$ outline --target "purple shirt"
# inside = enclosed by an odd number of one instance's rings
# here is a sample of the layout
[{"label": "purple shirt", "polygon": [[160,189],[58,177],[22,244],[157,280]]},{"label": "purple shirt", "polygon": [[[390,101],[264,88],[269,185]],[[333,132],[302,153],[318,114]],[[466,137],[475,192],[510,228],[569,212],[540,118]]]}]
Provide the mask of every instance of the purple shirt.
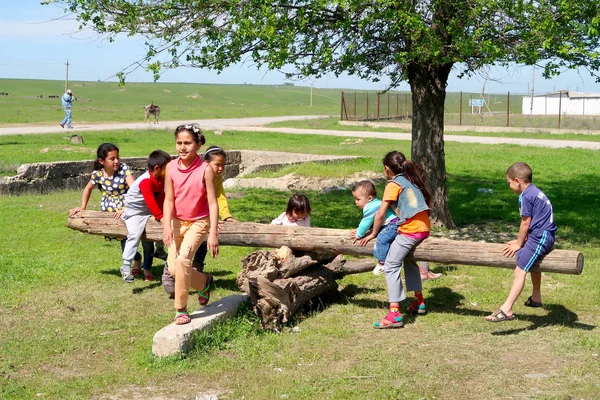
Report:
[{"label": "purple shirt", "polygon": [[519,196],[520,215],[527,217],[527,216],[531,217],[531,223],[528,231],[529,235],[535,238],[540,238],[545,230],[553,234],[557,229],[554,220],[552,206],[546,195],[534,185],[530,184]]}]

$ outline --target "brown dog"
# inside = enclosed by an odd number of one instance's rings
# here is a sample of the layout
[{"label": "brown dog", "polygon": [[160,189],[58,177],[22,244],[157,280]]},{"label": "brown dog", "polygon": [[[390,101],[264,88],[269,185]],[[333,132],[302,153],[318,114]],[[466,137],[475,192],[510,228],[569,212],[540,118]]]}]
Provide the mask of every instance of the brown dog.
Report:
[{"label": "brown dog", "polygon": [[145,123],[149,121],[150,114],[151,116],[152,114],[155,118],[155,124],[158,124],[160,113],[160,107],[151,103],[151,104],[144,106],[145,114]]}]

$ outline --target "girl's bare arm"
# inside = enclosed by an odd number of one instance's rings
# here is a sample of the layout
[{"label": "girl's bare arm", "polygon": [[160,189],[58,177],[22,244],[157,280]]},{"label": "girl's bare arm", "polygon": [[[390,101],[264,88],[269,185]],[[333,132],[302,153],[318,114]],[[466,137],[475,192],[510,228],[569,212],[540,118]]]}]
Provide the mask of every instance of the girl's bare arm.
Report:
[{"label": "girl's bare arm", "polygon": [[214,179],[214,173],[211,167],[205,169],[204,180],[209,208],[210,228],[207,242],[207,246],[210,251],[212,256],[216,257],[218,253],[218,239],[217,234],[218,230],[219,208],[217,200]]},{"label": "girl's bare arm", "polygon": [[163,229],[163,243],[168,247],[171,243],[173,239],[173,234],[171,225],[171,221],[174,209],[174,193],[173,184],[169,174],[169,168],[167,168],[165,174],[165,184],[164,188],[165,192],[165,197],[163,205],[163,217],[162,221]]},{"label": "girl's bare arm", "polygon": [[91,194],[95,186],[95,183],[94,185],[90,179],[83,191],[82,195],[82,199],[80,207],[78,207],[71,209],[69,215],[73,216],[79,212],[86,209],[88,203],[91,196]]}]

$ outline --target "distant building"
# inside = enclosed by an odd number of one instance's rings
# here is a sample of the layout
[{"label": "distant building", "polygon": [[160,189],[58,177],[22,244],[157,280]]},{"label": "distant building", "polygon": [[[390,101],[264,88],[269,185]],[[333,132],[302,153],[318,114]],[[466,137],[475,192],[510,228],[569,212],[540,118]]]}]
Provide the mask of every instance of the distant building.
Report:
[{"label": "distant building", "polygon": [[537,95],[533,96],[533,105],[531,100],[532,96],[524,96],[522,99],[522,114],[527,115],[560,115],[600,115],[600,93],[592,93],[576,92],[565,90],[550,93]]}]

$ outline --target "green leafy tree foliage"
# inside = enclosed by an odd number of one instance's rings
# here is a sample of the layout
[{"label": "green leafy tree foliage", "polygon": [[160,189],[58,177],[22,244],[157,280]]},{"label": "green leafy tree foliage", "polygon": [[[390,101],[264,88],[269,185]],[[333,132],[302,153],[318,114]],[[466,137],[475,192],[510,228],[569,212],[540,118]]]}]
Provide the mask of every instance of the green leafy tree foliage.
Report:
[{"label": "green leafy tree foliage", "polygon": [[220,70],[234,63],[250,60],[257,65],[275,69],[291,68],[291,74],[301,78],[329,74],[339,75],[344,72],[375,82],[386,76],[391,82],[390,89],[407,80],[412,92],[413,114],[411,158],[426,170],[433,197],[433,221],[449,227],[453,225],[447,203],[443,128],[446,87],[450,72],[455,68],[461,78],[491,64],[508,67],[514,63],[542,67],[547,78],[565,69],[583,67],[595,74],[600,64],[598,57],[599,23],[599,0],[420,0],[404,1],[382,0],[270,0],[53,0],[65,5],[66,11],[76,13],[82,26],[90,27],[113,40],[119,33],[147,36],[147,55],[142,63],[158,77],[162,70],[185,65]]}]

